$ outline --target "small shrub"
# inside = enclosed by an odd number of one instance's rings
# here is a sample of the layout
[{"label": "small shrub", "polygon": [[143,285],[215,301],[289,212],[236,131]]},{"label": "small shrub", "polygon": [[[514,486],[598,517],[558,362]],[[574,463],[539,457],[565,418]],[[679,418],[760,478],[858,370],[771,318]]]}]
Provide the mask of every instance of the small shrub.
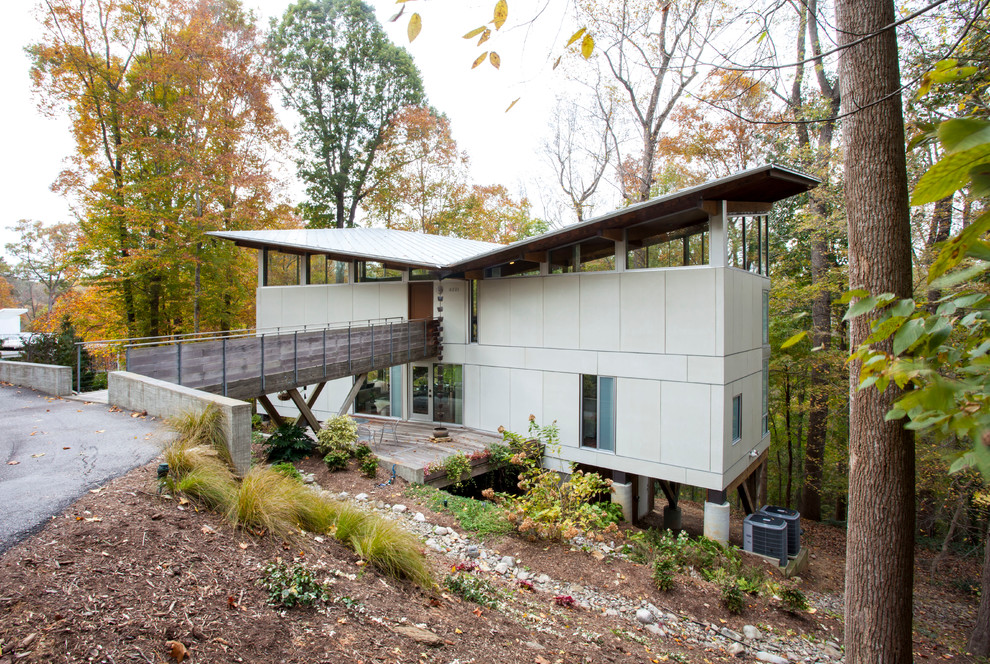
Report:
[{"label": "small shrub", "polygon": [[372,450],[368,444],[362,443],[357,445],[354,449],[354,456],[359,460],[363,460],[368,457],[373,455]]},{"label": "small shrub", "polygon": [[785,588],[780,590],[780,597],[786,609],[791,612],[796,613],[807,611],[810,607],[806,597],[803,592],[795,588]]},{"label": "small shrub", "polygon": [[253,413],[251,417],[251,423],[253,431],[260,431],[263,423],[263,419],[261,415],[257,413]]},{"label": "small shrub", "polygon": [[274,433],[270,435],[265,444],[266,458],[271,462],[277,462],[284,461],[292,463],[301,460],[310,454],[313,446],[313,442],[301,427],[290,424],[286,424],[278,428]]},{"label": "small shrub", "polygon": [[376,477],[379,464],[379,459],[376,455],[372,454],[363,458],[360,463],[360,470],[362,475],[370,479],[374,479]]},{"label": "small shrub", "polygon": [[331,451],[324,457],[324,461],[328,468],[332,472],[347,469],[350,458],[349,452],[341,451]]},{"label": "small shrub", "polygon": [[487,449],[489,456],[490,462],[493,466],[498,467],[508,465],[514,453],[511,448],[507,445],[499,443],[492,443]]},{"label": "small shrub", "polygon": [[287,461],[283,461],[272,465],[270,469],[292,479],[302,482],[303,480],[302,476],[296,467],[291,463]]},{"label": "small shrub", "polygon": [[450,591],[465,600],[494,609],[498,609],[498,590],[493,584],[485,579],[468,574],[455,574],[446,576],[444,580],[444,586]]},{"label": "small shrub", "polygon": [[353,537],[364,531],[367,527],[367,523],[371,518],[370,514],[358,508],[352,506],[345,503],[340,506],[333,525],[334,527],[333,534],[340,541],[346,544],[350,542]]},{"label": "small shrub", "polygon": [[265,567],[259,583],[268,593],[268,600],[270,604],[290,608],[297,606],[309,606],[314,604],[318,601],[326,601],[330,599],[329,590],[327,585],[318,581],[314,571],[300,563],[290,566],[277,559]]},{"label": "small shrub", "polygon": [[317,446],[321,454],[325,455],[334,452],[346,452],[348,456],[353,456],[355,452],[355,444],[358,440],[357,425],[349,415],[342,415],[326,420],[317,435]]},{"label": "small shrub", "polygon": [[677,565],[675,561],[669,558],[657,558],[654,562],[652,575],[651,577],[656,588],[661,591],[666,592],[674,588],[674,577],[677,571]]},{"label": "small shrub", "polygon": [[301,484],[296,484],[293,494],[293,499],[295,503],[296,523],[302,529],[312,533],[323,534],[331,531],[339,516],[341,505],[337,502],[324,499],[320,494],[307,488]]},{"label": "small shrub", "polygon": [[733,579],[724,583],[721,587],[721,601],[728,611],[733,614],[741,614],[745,608],[744,595],[737,582]]}]

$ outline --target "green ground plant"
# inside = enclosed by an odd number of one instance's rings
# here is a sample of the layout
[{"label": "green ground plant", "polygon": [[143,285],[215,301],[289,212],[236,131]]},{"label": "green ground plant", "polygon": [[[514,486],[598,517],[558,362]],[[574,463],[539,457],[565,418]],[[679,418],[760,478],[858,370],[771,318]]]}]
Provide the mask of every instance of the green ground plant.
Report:
[{"label": "green ground plant", "polygon": [[[223,425],[223,415],[215,405],[211,404],[200,411],[185,411],[174,417],[168,419],[165,423],[166,428],[174,434],[177,440],[182,441],[184,449],[191,449],[195,447],[203,447],[214,450],[223,462],[230,466],[232,462],[226,441]],[[175,459],[181,463],[181,459]]]},{"label": "green ground plant", "polygon": [[410,485],[406,493],[416,497],[426,499],[431,510],[450,514],[456,519],[463,530],[473,533],[480,537],[499,536],[507,534],[514,530],[513,525],[505,518],[504,509],[492,502],[476,500],[469,497],[458,496],[424,485]]},{"label": "green ground plant", "polygon": [[332,452],[346,452],[349,457],[355,454],[358,435],[356,422],[349,415],[341,415],[326,420],[317,435],[317,448],[322,455],[326,455]]},{"label": "green ground plant", "polygon": [[276,463],[271,466],[272,470],[302,483],[303,480],[302,476],[296,467],[291,463],[287,461]]},{"label": "green ground plant", "polygon": [[737,615],[742,613],[745,609],[745,603],[744,594],[735,579],[729,579],[720,586],[721,600],[726,609],[731,613]]},{"label": "green ground plant", "polygon": [[493,609],[498,609],[498,589],[490,582],[485,579],[475,576],[469,573],[457,573],[445,576],[444,587],[454,594],[465,600]]},{"label": "green ground plant", "polygon": [[364,443],[361,443],[356,446],[354,450],[354,457],[359,460],[363,460],[373,454],[370,446]]},{"label": "green ground plant", "polygon": [[264,567],[259,584],[268,594],[268,600],[270,604],[287,608],[298,606],[310,606],[320,601],[324,602],[330,599],[329,588],[326,584],[318,581],[315,571],[301,563],[289,565],[279,559]]},{"label": "green ground plant", "polygon": [[266,458],[271,462],[280,462],[284,461],[292,463],[299,461],[309,455],[313,448],[313,441],[302,428],[291,424],[286,424],[277,428],[275,432],[269,436],[265,443]]}]

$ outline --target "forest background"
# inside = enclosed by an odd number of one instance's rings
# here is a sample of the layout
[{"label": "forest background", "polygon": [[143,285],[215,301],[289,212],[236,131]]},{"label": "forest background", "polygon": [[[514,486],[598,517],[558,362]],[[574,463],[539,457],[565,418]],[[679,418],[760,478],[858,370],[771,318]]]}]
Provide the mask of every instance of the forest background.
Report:
[{"label": "forest background", "polygon": [[[505,0],[474,9],[474,21],[452,28],[441,1],[397,4],[387,33],[373,9],[347,0],[299,1],[269,25],[261,24],[236,0],[48,0],[37,7],[43,35],[28,47],[38,107],[70,128],[75,146],[52,187],[71,202],[74,219],[16,222],[0,270],[0,306],[26,305],[32,330],[54,332],[67,318],[83,340],[223,330],[252,325],[256,268],[253,254],[207,239],[210,230],[374,225],[505,242],[769,161],[788,165],[821,178],[822,187],[776,206],[771,226],[770,502],[800,509],[804,518],[846,523],[849,490],[850,396],[847,360],[854,350],[848,317],[849,263],[843,159],[862,146],[843,145],[843,109],[835,8],[816,0],[746,5],[698,0],[675,3],[609,0],[561,5],[559,18],[514,15]],[[989,69],[986,1],[946,0],[898,6],[897,39],[909,188],[953,149],[935,138],[937,124],[954,117],[986,118]],[[498,87],[500,71],[529,66],[561,83],[539,152],[511,158],[544,163],[545,175],[522,190],[472,178],[469,157],[455,142],[444,109],[430,106],[430,88],[403,43],[458,43],[451,63],[495,81],[485,103],[510,116],[527,103],[527,88]],[[920,544],[977,556],[986,551],[989,499],[980,473],[948,471],[973,445],[965,436],[928,431],[913,438],[916,466],[914,520]],[[941,247],[986,213],[986,192],[976,182],[911,209],[909,237],[914,299],[934,312],[940,299],[960,289],[986,289],[979,273],[940,288],[925,278]],[[978,579],[958,579],[960,591],[979,592]],[[553,29],[527,32],[550,21]]]}]

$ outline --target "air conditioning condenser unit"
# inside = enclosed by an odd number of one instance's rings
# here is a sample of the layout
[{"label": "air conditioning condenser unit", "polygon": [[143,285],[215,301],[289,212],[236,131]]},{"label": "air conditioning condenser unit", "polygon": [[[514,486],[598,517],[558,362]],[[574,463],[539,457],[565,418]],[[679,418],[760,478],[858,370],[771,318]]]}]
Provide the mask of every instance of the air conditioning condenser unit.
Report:
[{"label": "air conditioning condenser unit", "polygon": [[744,550],[778,560],[781,566],[786,566],[788,558],[788,546],[787,537],[788,525],[784,520],[761,512],[755,512],[744,519]]}]

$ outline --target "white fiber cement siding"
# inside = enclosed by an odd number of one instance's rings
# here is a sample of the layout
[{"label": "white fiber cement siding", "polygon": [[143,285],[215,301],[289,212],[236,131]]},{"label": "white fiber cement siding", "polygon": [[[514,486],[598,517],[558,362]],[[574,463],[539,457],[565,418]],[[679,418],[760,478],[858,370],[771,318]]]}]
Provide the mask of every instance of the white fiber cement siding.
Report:
[{"label": "white fiber cement siding", "polygon": [[[408,284],[403,282],[261,287],[256,290],[256,327],[261,328],[301,325],[323,326],[330,324],[390,317],[406,317],[408,308]],[[328,382],[312,409],[318,418],[325,418],[336,414],[353,383],[350,377]],[[299,413],[291,402],[271,401],[284,416],[293,416]],[[307,399],[311,388],[303,388],[301,392]]]},{"label": "white fiber cement siding", "polygon": [[[768,279],[735,269],[702,267],[493,279],[479,282],[479,343],[459,347],[446,339],[445,360],[463,363],[466,368],[465,394],[479,394],[478,407],[467,406],[464,424],[489,431],[502,427],[525,433],[530,413],[542,424],[557,421],[561,436],[561,452],[550,464],[563,469],[573,461],[720,490],[748,465],[750,450],[763,451],[770,439],[760,436],[762,396],[762,290],[769,287]],[[616,453],[580,448],[580,377],[582,373],[616,377]],[[731,441],[732,396],[743,393],[743,436],[738,442]]]}]

